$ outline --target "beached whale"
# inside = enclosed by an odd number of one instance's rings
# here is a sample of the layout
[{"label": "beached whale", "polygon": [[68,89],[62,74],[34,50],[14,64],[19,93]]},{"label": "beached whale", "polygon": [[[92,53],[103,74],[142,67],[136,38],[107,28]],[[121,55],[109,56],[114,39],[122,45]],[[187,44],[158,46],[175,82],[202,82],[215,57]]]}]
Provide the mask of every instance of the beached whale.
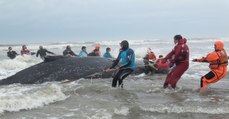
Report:
[{"label": "beached whale", "polygon": [[76,80],[82,78],[94,78],[92,77],[106,78],[111,77],[113,72],[104,72],[104,69],[108,68],[112,65],[112,61],[104,58],[98,57],[86,57],[82,58],[78,57],[73,57],[55,56],[51,56],[46,58],[44,62],[35,65],[18,72],[18,73],[5,79],[0,80],[0,85],[6,85],[15,83],[28,84],[36,84],[50,81],[54,81],[71,80],[69,81]]},{"label": "beached whale", "polygon": [[[81,78],[108,78],[112,77],[115,72],[116,71],[107,72],[103,71],[108,68],[113,64],[112,60],[99,57],[92,56],[92,57],[76,57],[54,56],[49,56],[45,58],[44,62],[35,65],[18,72],[18,73],[5,79],[0,80],[0,85],[7,85],[15,83],[28,84],[37,84],[45,82],[56,81],[72,81],[77,80]],[[137,64],[135,69],[133,73],[131,74],[136,75],[146,72],[145,71],[145,67],[142,61],[140,60],[135,63]],[[157,73],[159,72],[154,72]]]}]

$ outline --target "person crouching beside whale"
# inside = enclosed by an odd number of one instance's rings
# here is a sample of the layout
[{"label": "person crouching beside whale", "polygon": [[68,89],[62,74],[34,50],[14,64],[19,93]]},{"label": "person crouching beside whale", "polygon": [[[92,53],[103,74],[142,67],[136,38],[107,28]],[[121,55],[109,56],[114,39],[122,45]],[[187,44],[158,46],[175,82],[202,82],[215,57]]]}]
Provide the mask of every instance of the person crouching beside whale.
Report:
[{"label": "person crouching beside whale", "polygon": [[159,55],[159,58],[155,61],[154,66],[156,69],[156,73],[160,73],[167,74],[169,71],[170,66],[170,62],[169,61],[165,61],[163,55]]},{"label": "person crouching beside whale", "polygon": [[68,57],[74,56],[78,56],[70,49],[72,48],[68,45],[67,45],[65,50],[63,52],[64,57],[65,56],[70,56]]},{"label": "person crouching beside whale", "polygon": [[129,49],[129,45],[128,41],[125,40],[121,42],[120,45],[121,48],[119,54],[117,58],[114,62],[112,66],[108,69],[106,70],[107,72],[112,71],[112,69],[116,67],[121,59],[121,66],[116,70],[118,70],[114,77],[113,76],[112,87],[116,87],[117,85],[117,81],[118,83],[118,87],[124,88],[123,87],[123,79],[124,79],[130,74],[131,74],[136,66],[135,65],[135,55],[134,51],[130,48]]},{"label": "person crouching beside whale", "polygon": [[147,53],[145,57],[143,57],[143,61],[145,66],[144,68],[146,68],[144,70],[145,74],[151,74],[155,73],[156,68],[154,66],[155,60],[156,62],[156,57],[155,53],[150,49],[152,48],[148,48]]},{"label": "person crouching beside whale", "polygon": [[225,77],[227,73],[228,57],[226,51],[224,49],[224,43],[221,41],[215,41],[214,45],[215,51],[214,51],[210,53],[205,57],[204,57],[197,59],[193,59],[193,62],[205,62],[209,63],[209,67],[211,70],[211,71],[201,78],[200,85],[200,92],[202,92],[206,89],[208,84],[213,83],[214,83]]},{"label": "person crouching beside whale", "polygon": [[183,39],[181,35],[176,35],[175,37],[174,35],[174,40],[175,46],[173,50],[165,57],[165,60],[169,59],[172,62],[170,63],[175,63],[176,66],[168,73],[163,87],[166,88],[167,88],[170,84],[173,89],[177,88],[176,87],[176,85],[178,81],[186,70],[188,69],[189,65],[189,49],[186,43],[186,39],[184,37]]}]

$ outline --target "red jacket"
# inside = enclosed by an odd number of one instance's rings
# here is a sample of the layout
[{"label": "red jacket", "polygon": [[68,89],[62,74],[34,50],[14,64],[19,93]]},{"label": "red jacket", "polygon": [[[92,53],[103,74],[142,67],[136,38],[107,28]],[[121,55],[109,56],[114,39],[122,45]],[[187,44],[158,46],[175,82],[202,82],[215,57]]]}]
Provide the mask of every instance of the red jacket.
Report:
[{"label": "red jacket", "polygon": [[159,71],[164,69],[168,69],[170,67],[170,63],[166,61],[164,61],[164,58],[160,58],[156,60],[155,65],[155,66]]},{"label": "red jacket", "polygon": [[177,64],[187,61],[188,63],[189,59],[189,49],[186,43],[187,41],[185,38],[184,39],[180,39],[176,45],[173,49],[165,58],[170,60],[171,63],[175,63]]},{"label": "red jacket", "polygon": [[25,50],[21,50],[21,55],[28,54],[26,55],[30,54],[30,51],[28,49],[23,49]]}]

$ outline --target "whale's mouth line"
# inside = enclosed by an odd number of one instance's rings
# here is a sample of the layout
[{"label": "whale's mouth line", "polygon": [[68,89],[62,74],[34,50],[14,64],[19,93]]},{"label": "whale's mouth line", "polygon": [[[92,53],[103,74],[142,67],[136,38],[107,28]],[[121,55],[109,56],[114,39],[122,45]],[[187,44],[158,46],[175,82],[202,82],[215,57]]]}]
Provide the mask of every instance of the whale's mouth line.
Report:
[{"label": "whale's mouth line", "polygon": [[96,73],[95,73],[85,76],[85,78],[97,78],[102,77],[102,72],[98,72]]}]

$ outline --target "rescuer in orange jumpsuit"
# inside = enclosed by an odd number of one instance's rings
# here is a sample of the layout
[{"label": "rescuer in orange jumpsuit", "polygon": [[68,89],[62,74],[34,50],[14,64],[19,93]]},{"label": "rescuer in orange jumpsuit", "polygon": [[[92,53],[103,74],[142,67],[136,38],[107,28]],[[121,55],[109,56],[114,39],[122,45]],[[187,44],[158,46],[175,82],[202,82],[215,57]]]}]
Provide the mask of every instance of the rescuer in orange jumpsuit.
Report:
[{"label": "rescuer in orange jumpsuit", "polygon": [[211,71],[201,78],[200,87],[200,92],[203,92],[209,83],[214,83],[225,77],[227,73],[228,57],[226,51],[224,49],[224,43],[221,41],[215,41],[215,51],[210,53],[205,57],[203,57],[199,59],[193,59],[193,62],[205,62],[209,63],[209,67],[211,70]]}]

